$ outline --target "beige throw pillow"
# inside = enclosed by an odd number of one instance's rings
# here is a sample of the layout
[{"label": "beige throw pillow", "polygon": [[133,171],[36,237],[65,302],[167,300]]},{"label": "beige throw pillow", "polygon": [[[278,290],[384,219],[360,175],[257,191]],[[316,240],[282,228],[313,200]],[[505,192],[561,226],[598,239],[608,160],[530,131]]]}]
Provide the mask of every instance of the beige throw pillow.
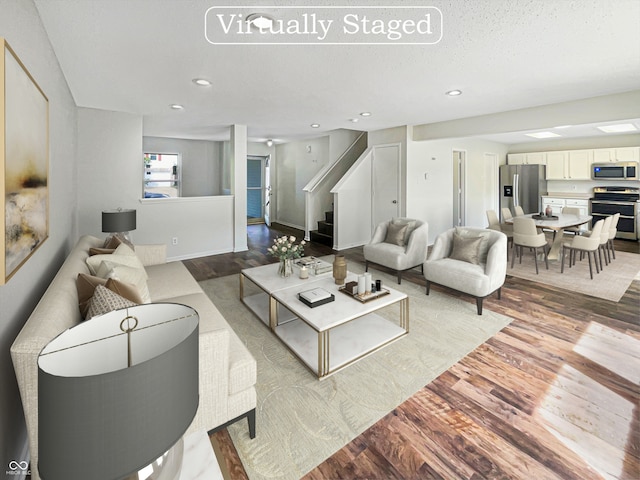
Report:
[{"label": "beige throw pillow", "polygon": [[97,276],[108,279],[115,279],[125,283],[131,284],[135,286],[143,303],[151,303],[150,295],[147,284],[147,275],[144,267],[133,267],[125,265],[117,264],[107,261],[103,261],[100,266],[97,272]]},{"label": "beige throw pillow", "polygon": [[398,225],[408,225],[404,235],[404,241],[405,245],[409,243],[409,238],[415,229],[417,225],[417,220],[411,220],[404,218],[393,218],[391,223]]},{"label": "beige throw pillow", "polygon": [[[86,262],[92,275],[97,275],[97,272],[102,262],[107,261],[113,264],[117,264],[124,265],[136,268],[141,268],[144,272],[144,268],[142,263],[136,255],[133,249],[131,249],[127,244],[120,244],[112,254],[108,254],[94,255],[87,258]],[[146,271],[145,272],[145,278],[147,278]]]},{"label": "beige throw pillow", "polygon": [[480,245],[478,263],[482,264],[486,264],[488,252],[490,248],[489,237],[492,233],[489,231],[484,231],[470,230],[466,228],[462,227],[456,227],[456,232],[460,235],[465,238],[472,238],[481,237],[482,241]]},{"label": "beige throw pillow", "polygon": [[453,248],[449,258],[474,264],[479,264],[479,253],[482,237],[464,237],[459,234],[454,232],[453,237]]},{"label": "beige throw pillow", "polygon": [[393,222],[389,222],[385,239],[383,243],[387,243],[394,244],[400,246],[405,246],[405,240],[404,242],[405,235],[408,225],[404,224],[394,224]]},{"label": "beige throw pillow", "polygon": [[86,318],[89,319],[109,312],[115,310],[128,307],[135,306],[136,304],[99,284],[96,288],[89,307]]},{"label": "beige throw pillow", "polygon": [[100,285],[137,304],[145,303],[144,300],[135,285],[127,283],[111,278],[107,279],[80,273],[77,277],[76,284],[78,296],[79,309],[83,319],[86,318],[89,307],[96,288]]}]

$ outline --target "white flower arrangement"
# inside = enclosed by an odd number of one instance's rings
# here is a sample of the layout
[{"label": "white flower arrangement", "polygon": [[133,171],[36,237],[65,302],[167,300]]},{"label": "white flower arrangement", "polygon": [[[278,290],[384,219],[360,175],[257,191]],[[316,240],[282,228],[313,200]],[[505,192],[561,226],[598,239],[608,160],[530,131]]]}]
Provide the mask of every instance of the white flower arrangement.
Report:
[{"label": "white flower arrangement", "polygon": [[268,253],[280,259],[280,260],[298,258],[303,257],[305,241],[303,239],[299,244],[295,244],[296,238],[295,236],[283,236],[275,239],[272,246],[267,249]]}]

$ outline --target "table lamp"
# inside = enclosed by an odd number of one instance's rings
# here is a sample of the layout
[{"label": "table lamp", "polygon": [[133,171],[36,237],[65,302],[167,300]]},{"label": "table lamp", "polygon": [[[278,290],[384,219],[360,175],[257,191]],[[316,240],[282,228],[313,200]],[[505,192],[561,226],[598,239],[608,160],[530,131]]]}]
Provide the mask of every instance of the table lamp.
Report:
[{"label": "table lamp", "polygon": [[83,480],[90,478],[94,480],[175,478],[179,474],[182,451],[181,441],[174,452],[169,451],[180,440],[195,416],[198,406],[198,314],[188,306],[166,303],[140,305],[114,311],[93,318],[62,333],[45,347],[38,358],[39,460],[37,467],[43,480]]},{"label": "table lamp", "polygon": [[102,211],[102,232],[109,233],[107,241],[114,236],[119,236],[130,242],[129,232],[136,229],[136,209],[125,209],[119,208],[114,210],[108,210]]}]

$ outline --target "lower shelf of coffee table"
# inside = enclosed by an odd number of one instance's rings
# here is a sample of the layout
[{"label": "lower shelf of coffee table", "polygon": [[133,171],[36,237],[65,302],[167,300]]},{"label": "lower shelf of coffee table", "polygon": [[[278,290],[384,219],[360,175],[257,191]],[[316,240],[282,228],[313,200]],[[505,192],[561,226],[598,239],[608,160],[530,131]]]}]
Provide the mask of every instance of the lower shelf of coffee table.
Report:
[{"label": "lower shelf of coffee table", "polygon": [[[263,293],[253,294],[242,299],[246,306],[264,323],[269,327],[269,294]],[[289,322],[298,318],[285,307],[279,304],[278,305],[278,320],[280,324]]]},{"label": "lower shelf of coffee table", "polygon": [[[329,369],[328,374],[334,373],[341,368],[365,356],[398,339],[407,333],[404,329],[375,313],[371,313],[334,328],[330,330],[329,349]],[[299,318],[285,323],[281,322],[275,330],[276,335],[296,354],[303,363],[315,373],[318,374],[318,333]]]}]

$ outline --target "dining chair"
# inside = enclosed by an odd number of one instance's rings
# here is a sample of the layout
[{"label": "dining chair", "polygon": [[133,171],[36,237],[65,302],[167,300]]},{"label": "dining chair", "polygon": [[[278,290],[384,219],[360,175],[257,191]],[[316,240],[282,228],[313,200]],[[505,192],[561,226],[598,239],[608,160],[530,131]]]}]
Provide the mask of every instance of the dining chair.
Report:
[{"label": "dining chair", "polygon": [[588,257],[590,274],[591,279],[593,279],[592,261],[591,257],[593,254],[597,274],[600,271],[597,258],[596,253],[600,245],[600,238],[603,228],[604,220],[598,220],[591,231],[591,236],[581,235],[575,235],[571,241],[563,243],[561,253],[562,257],[561,268],[561,273],[564,273],[565,256],[565,250],[569,250],[569,267],[575,264],[575,257],[577,252],[586,252]]},{"label": "dining chair", "polygon": [[515,215],[516,217],[525,215],[525,213],[522,207],[520,206],[515,206],[514,209]]},{"label": "dining chair", "polygon": [[544,255],[545,264],[547,270],[549,269],[548,262],[548,246],[546,237],[544,233],[538,233],[534,219],[527,217],[515,217],[513,220],[513,239],[515,251],[512,257],[511,268],[513,268],[516,254],[519,252],[519,263],[522,263],[523,247],[533,249],[534,260],[537,275],[539,272],[537,260],[538,248],[542,247]]},{"label": "dining chair", "polygon": [[513,217],[511,210],[507,207],[503,207],[501,210],[502,212],[502,216],[504,221],[511,220]]},{"label": "dining chair", "polygon": [[617,234],[617,225],[620,217],[620,213],[615,213],[613,216],[609,232],[609,236],[608,245],[613,259],[616,259],[615,255],[614,240]]},{"label": "dining chair", "polygon": [[[513,225],[505,223],[501,223],[495,211],[493,210],[487,210],[486,212],[487,218],[489,225],[487,228],[493,230],[500,231],[507,236],[507,256],[508,254],[509,246],[513,247]],[[509,209],[507,207],[506,210],[510,213]],[[502,208],[504,218],[504,207],[503,210]],[[506,216],[504,219],[507,220]]]},{"label": "dining chair", "polygon": [[[563,207],[561,213],[567,215],[571,215],[580,216],[580,209],[576,207]],[[582,231],[580,227],[569,227],[564,229],[565,233],[570,233],[576,235],[581,234],[581,230]]]}]

